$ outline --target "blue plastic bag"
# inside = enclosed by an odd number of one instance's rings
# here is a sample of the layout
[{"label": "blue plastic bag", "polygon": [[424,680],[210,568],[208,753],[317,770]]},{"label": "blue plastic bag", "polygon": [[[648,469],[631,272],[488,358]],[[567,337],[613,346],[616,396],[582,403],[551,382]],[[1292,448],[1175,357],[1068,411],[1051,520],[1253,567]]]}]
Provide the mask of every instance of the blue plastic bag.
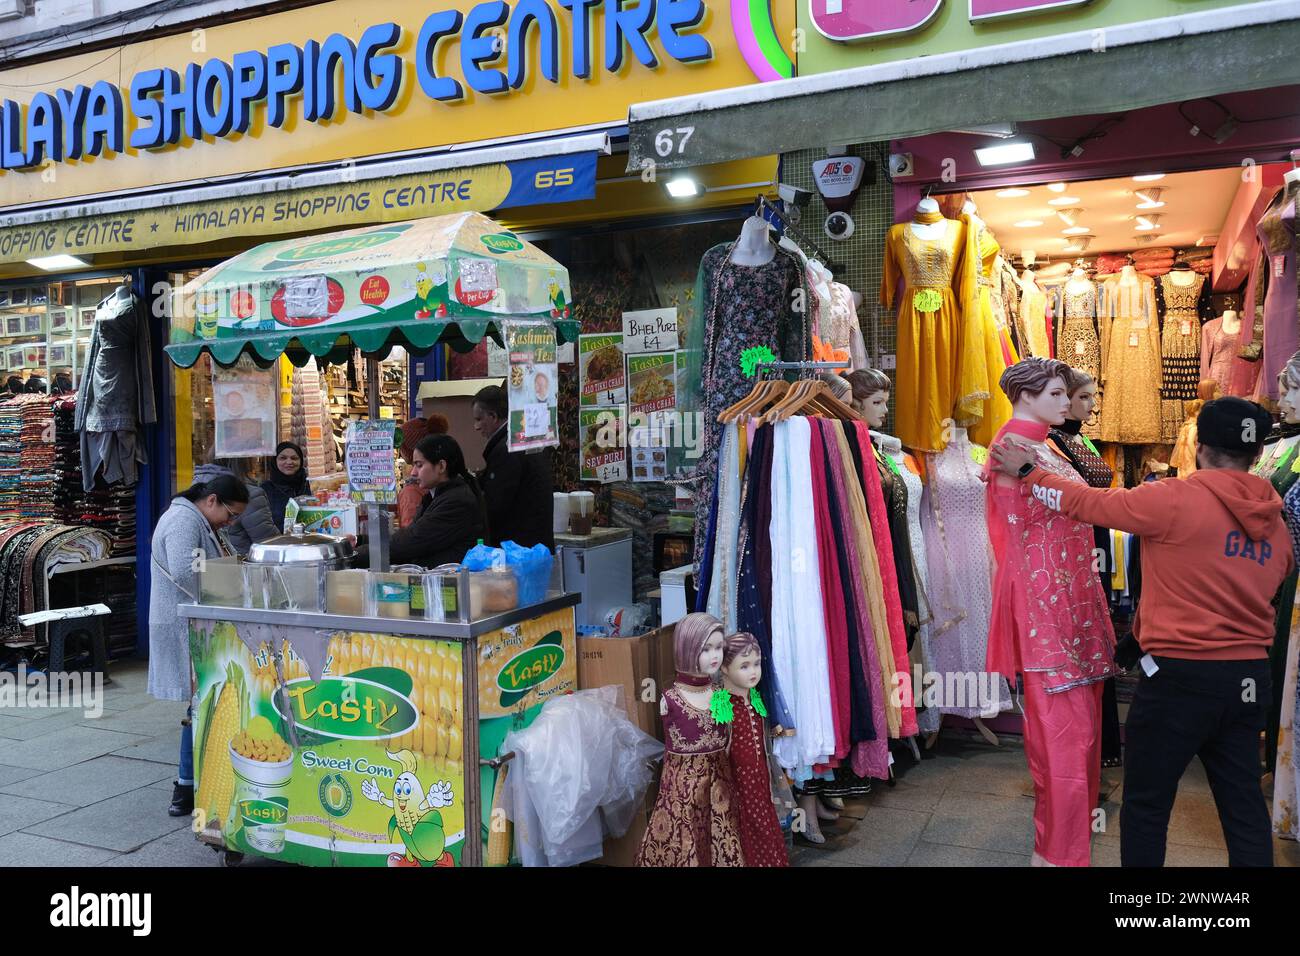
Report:
[{"label": "blue plastic bag", "polygon": [[500,548],[495,548],[485,545],[481,541],[467,552],[462,563],[465,569],[472,571],[484,571],[507,563],[506,553]]},{"label": "blue plastic bag", "polygon": [[501,548],[505,555],[506,564],[515,571],[518,587],[520,607],[538,603],[545,599],[548,590],[552,572],[553,556],[550,550],[540,543],[530,548],[525,548],[512,541],[503,541]]}]

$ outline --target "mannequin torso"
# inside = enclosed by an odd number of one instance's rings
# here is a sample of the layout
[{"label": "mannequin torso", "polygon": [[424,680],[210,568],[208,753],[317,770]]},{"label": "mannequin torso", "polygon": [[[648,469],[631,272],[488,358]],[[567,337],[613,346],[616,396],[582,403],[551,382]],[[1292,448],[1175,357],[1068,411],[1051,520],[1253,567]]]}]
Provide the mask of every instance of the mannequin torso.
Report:
[{"label": "mannequin torso", "polygon": [[[935,241],[944,237],[948,227],[948,219],[941,219],[935,222],[926,223],[914,221],[910,223],[909,227],[918,238],[928,241]],[[916,211],[921,214],[932,215],[940,212],[938,202],[926,196],[921,200]]]},{"label": "mannequin torso", "polygon": [[1241,321],[1239,313],[1233,310],[1227,310],[1221,315],[1223,332],[1230,335],[1239,335],[1241,328]]},{"label": "mannequin torso", "polygon": [[770,227],[766,220],[756,216],[750,216],[743,224],[740,236],[731,257],[731,262],[737,265],[752,267],[764,265],[772,261],[776,253],[775,247],[769,240]]}]

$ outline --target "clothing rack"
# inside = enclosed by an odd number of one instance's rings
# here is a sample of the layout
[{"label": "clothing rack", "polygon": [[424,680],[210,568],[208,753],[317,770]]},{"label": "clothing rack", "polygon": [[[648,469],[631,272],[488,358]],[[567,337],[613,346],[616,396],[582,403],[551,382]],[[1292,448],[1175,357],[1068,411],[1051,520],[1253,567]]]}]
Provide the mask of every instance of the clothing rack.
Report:
[{"label": "clothing rack", "polygon": [[770,211],[773,215],[779,219],[785,232],[790,235],[795,242],[806,250],[812,248],[815,258],[821,262],[833,275],[843,271],[843,267],[824,252],[818,244],[792,224],[785,213],[765,196],[759,195],[756,200],[755,214],[760,216],[764,210]]},{"label": "clothing rack", "polygon": [[848,369],[850,364],[846,362],[827,362],[813,361],[801,362],[773,361],[775,362],[760,363],[755,366],[756,375],[760,380],[766,370],[786,371],[815,372]]}]

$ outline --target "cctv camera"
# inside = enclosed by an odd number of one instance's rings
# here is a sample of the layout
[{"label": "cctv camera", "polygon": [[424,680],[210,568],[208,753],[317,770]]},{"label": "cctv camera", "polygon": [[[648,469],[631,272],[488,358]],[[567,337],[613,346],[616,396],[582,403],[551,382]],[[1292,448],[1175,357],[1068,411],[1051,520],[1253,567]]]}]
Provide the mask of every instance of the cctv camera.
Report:
[{"label": "cctv camera", "polygon": [[828,216],[825,222],[824,229],[827,236],[833,239],[844,240],[852,236],[855,230],[855,225],[851,216],[842,212],[835,212]]},{"label": "cctv camera", "polygon": [[794,208],[803,209],[808,207],[813,195],[811,191],[779,182],[778,187],[779,198]]}]

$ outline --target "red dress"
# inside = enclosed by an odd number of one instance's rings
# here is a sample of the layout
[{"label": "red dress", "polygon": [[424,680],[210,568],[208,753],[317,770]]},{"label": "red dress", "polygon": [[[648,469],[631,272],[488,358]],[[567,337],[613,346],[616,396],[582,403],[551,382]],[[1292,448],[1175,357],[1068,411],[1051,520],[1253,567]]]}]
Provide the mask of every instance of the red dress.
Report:
[{"label": "red dress", "polygon": [[731,694],[734,715],[729,754],[739,820],[739,837],[745,865],[751,867],[788,867],[788,856],[772,799],[772,787],[765,746],[765,729],[763,719],[753,708],[748,698]]}]

